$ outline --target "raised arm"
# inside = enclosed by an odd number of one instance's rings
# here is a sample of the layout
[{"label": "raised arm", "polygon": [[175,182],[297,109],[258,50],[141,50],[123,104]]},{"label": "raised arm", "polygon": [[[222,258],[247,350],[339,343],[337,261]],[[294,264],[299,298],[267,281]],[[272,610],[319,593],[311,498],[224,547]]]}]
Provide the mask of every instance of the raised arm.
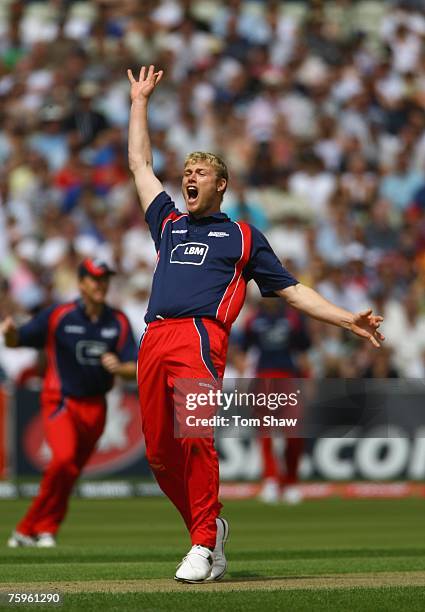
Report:
[{"label": "raised arm", "polygon": [[346,329],[358,336],[367,339],[376,347],[380,346],[379,341],[384,341],[384,336],[377,330],[384,317],[373,315],[371,309],[358,313],[354,314],[331,303],[314,290],[300,283],[275,292],[280,296],[286,300],[290,305],[299,310],[318,320],[338,326]]},{"label": "raised arm", "polygon": [[129,165],[135,179],[136,186],[142,209],[146,212],[151,202],[164,188],[153,172],[151,145],[149,135],[147,114],[149,98],[163,76],[163,71],[156,72],[152,64],[147,71],[145,65],[141,68],[138,82],[130,69],[127,73],[131,86],[131,107],[129,125]]}]

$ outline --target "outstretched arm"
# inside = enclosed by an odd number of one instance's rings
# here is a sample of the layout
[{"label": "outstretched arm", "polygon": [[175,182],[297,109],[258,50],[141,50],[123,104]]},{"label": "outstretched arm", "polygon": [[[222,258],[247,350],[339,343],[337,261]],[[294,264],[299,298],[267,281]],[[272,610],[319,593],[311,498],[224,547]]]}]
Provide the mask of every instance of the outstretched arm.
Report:
[{"label": "outstretched arm", "polygon": [[142,208],[146,212],[151,202],[164,188],[153,172],[151,145],[149,135],[147,114],[149,97],[163,76],[163,71],[156,72],[152,64],[147,71],[145,65],[140,69],[139,80],[135,79],[131,70],[127,72],[131,87],[131,107],[129,125],[129,166],[134,175],[137,190]]},{"label": "outstretched arm", "polygon": [[318,320],[338,326],[346,329],[358,336],[367,339],[376,347],[380,347],[380,341],[384,341],[384,336],[377,330],[384,317],[373,315],[372,310],[368,310],[354,314],[331,303],[314,290],[300,283],[275,292],[280,296],[286,300],[290,305],[297,309]]}]

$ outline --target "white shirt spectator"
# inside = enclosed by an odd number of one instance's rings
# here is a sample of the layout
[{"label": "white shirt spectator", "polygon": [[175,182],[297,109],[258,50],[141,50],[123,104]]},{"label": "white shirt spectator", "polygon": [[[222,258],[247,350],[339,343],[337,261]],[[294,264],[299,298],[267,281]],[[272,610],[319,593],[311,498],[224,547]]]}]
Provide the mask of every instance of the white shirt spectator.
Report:
[{"label": "white shirt spectator", "polygon": [[394,71],[389,73],[386,77],[377,81],[375,85],[377,91],[380,96],[388,103],[393,103],[399,100],[403,96],[404,92],[404,81],[398,73]]},{"label": "white shirt spectator", "polygon": [[293,260],[297,268],[303,269],[306,265],[308,260],[308,252],[305,231],[303,228],[295,226],[287,227],[283,224],[277,224],[265,234],[276,254],[283,263],[288,259]]},{"label": "white shirt spectator", "polygon": [[179,33],[173,33],[165,35],[162,42],[164,48],[172,51],[175,57],[172,74],[173,80],[177,81],[185,77],[188,71],[193,68],[199,63],[202,63],[208,60],[214,48],[214,40],[212,36],[206,33],[195,31],[188,36],[184,36]]},{"label": "white shirt spectator", "polygon": [[266,95],[261,95],[253,100],[248,109],[246,119],[246,127],[248,136],[252,138],[257,142],[261,142],[270,141],[273,135],[274,129],[279,111],[279,102],[277,98]]},{"label": "white shirt spectator", "polygon": [[128,287],[130,291],[129,295],[126,297],[121,296],[122,307],[128,318],[136,340],[139,341],[145,329],[146,325],[144,319],[147,309],[149,300],[149,296],[152,284],[152,277],[150,272],[139,271],[129,277],[128,283]]},{"label": "white shirt spectator", "polygon": [[314,147],[314,152],[319,156],[322,161],[327,170],[334,171],[339,169],[341,162],[343,153],[341,144],[336,137],[324,140],[320,140]]},{"label": "white shirt spectator", "polygon": [[160,25],[170,29],[178,25],[181,21],[183,17],[183,12],[182,7],[180,3],[173,0],[162,0],[159,5],[151,14],[151,19]]},{"label": "white shirt spectator", "polygon": [[189,125],[181,120],[170,127],[167,133],[167,143],[168,147],[175,151],[182,164],[187,155],[193,151],[209,151],[214,150],[214,135],[209,125],[205,122],[197,122],[191,130]]},{"label": "white shirt spectator", "polygon": [[413,162],[413,167],[418,170],[423,170],[425,167],[425,130],[423,134],[417,141],[414,151]]},{"label": "white shirt spectator", "polygon": [[314,137],[316,128],[315,113],[315,108],[313,103],[305,96],[292,92],[282,98],[278,106],[280,113],[286,118],[288,126],[292,134],[301,138],[310,139]]},{"label": "white shirt spectator", "polygon": [[156,252],[148,229],[140,226],[136,226],[129,229],[123,236],[123,251],[124,255],[123,260],[123,266],[126,271],[130,272],[136,268],[141,262],[147,265],[151,269],[155,268],[156,261]]},{"label": "white shirt spectator", "polygon": [[397,38],[390,43],[393,56],[393,68],[398,72],[403,73],[416,71],[422,48],[422,42],[420,38],[414,34],[408,34],[404,39]]},{"label": "white shirt spectator", "polygon": [[3,335],[0,338],[0,366],[4,371],[8,379],[12,381],[17,381],[22,373],[27,369],[35,365],[38,353],[36,349],[28,348],[7,348],[4,344]]},{"label": "white shirt spectator", "polygon": [[400,372],[403,377],[418,378],[424,378],[425,374],[425,315],[419,315],[413,323],[409,322],[402,304],[393,301],[385,314],[385,329],[386,343],[394,349],[394,360],[396,367]]},{"label": "white shirt spectator", "polygon": [[344,285],[340,286],[330,281],[322,281],[317,287],[317,289],[321,295],[338,306],[353,312],[360,312],[367,306],[368,302],[366,291],[358,285],[344,281]]},{"label": "white shirt spectator", "polygon": [[323,172],[313,175],[300,171],[293,174],[289,180],[289,188],[294,194],[304,198],[308,201],[310,206],[316,217],[321,217],[326,215],[329,201],[336,187],[335,177],[330,172]]}]

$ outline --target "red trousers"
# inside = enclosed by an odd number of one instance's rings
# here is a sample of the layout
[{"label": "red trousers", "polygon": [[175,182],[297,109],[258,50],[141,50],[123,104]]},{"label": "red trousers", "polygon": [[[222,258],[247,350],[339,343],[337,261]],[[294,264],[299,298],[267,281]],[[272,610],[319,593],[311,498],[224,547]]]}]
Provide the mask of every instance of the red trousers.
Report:
[{"label": "red trousers", "polygon": [[[294,484],[298,482],[298,470],[300,461],[304,447],[304,439],[288,437],[285,441],[284,460],[285,469],[282,470],[281,462],[277,460],[273,448],[273,438],[261,436],[259,440],[263,465],[263,479],[272,478],[279,481],[282,486]],[[282,379],[295,378],[297,373],[284,370],[262,370],[257,373],[258,378],[269,379]]]},{"label": "red trousers", "polygon": [[277,460],[273,448],[273,438],[261,437],[260,441],[263,464],[263,479],[272,478],[279,481],[282,486],[294,484],[298,482],[298,469],[304,446],[304,442],[302,438],[286,438],[285,445],[284,457],[285,469],[283,472],[280,464]]},{"label": "red trousers", "polygon": [[175,438],[174,431],[173,383],[176,378],[210,379],[223,377],[227,351],[228,333],[217,321],[203,318],[183,318],[158,321],[149,324],[140,347],[138,362],[138,382],[143,432],[145,437],[147,458],[160,487],[180,512],[190,533],[192,543],[214,548],[216,537],[216,519],[222,506],[218,500],[219,480],[219,466],[213,438]]},{"label": "red trousers", "polygon": [[52,453],[52,458],[43,476],[38,495],[33,501],[28,511],[16,528],[20,532],[27,535],[36,535],[42,533],[56,533],[66,514],[70,495],[74,484],[93,451],[97,441],[103,432],[106,414],[106,402],[103,396],[92,398],[82,398],[42,399],[42,415],[45,435]]}]

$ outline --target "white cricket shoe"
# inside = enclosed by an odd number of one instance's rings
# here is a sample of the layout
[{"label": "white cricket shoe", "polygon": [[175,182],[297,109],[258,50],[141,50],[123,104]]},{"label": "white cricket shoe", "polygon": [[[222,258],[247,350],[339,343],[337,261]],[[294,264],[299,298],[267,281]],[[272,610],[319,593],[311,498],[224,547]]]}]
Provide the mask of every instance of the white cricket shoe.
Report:
[{"label": "white cricket shoe", "polygon": [[51,548],[56,547],[56,540],[54,535],[50,533],[46,532],[47,533],[41,533],[37,535],[36,543],[36,547],[43,548]]},{"label": "white cricket shoe", "polygon": [[224,548],[229,535],[229,526],[226,519],[219,517],[216,518],[217,528],[216,544],[213,553],[213,564],[210,576],[205,580],[210,581],[220,581],[224,576],[227,569],[227,561],[224,552]]},{"label": "white cricket shoe", "polygon": [[175,576],[175,580],[188,583],[196,583],[203,582],[210,576],[213,564],[213,556],[212,551],[207,548],[200,545],[194,545],[178,566]]},{"label": "white cricket shoe", "polygon": [[263,502],[272,504],[280,502],[280,487],[278,481],[273,478],[266,478],[258,495],[258,499]]},{"label": "white cricket shoe", "polygon": [[290,505],[296,505],[300,503],[303,499],[303,495],[301,489],[295,485],[291,485],[284,488],[282,495],[282,501]]},{"label": "white cricket shoe", "polygon": [[7,546],[10,548],[27,547],[33,547],[37,544],[33,537],[25,535],[17,531],[13,531],[10,537],[7,542]]}]

